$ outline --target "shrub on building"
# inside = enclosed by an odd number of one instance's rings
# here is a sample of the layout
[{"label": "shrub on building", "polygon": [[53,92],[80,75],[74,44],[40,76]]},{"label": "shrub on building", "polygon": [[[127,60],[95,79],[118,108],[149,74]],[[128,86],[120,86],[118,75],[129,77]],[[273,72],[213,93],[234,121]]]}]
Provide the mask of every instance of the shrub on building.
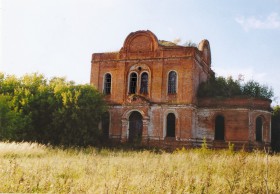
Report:
[{"label": "shrub on building", "polygon": [[257,98],[270,99],[273,97],[274,93],[273,94],[273,89],[268,87],[269,86],[259,84],[259,83],[253,80],[248,81],[243,83],[243,79],[239,79],[235,80],[231,76],[227,78],[221,77],[222,76],[217,77],[213,74],[210,79],[206,82],[201,83],[199,87],[198,94],[199,97],[226,97],[224,98],[231,97],[248,97]]}]

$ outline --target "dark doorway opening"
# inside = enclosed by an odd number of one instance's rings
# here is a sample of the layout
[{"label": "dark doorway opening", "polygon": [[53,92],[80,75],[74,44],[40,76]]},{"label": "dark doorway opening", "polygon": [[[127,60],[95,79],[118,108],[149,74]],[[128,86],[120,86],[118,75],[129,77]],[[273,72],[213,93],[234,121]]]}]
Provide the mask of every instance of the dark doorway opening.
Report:
[{"label": "dark doorway opening", "polygon": [[141,141],[142,135],[143,125],[142,116],[139,112],[135,111],[134,112],[133,111],[129,117],[129,139],[128,137],[129,142],[136,142]]},{"label": "dark doorway opening", "polygon": [[102,116],[102,133],[103,137],[107,139],[108,137],[109,139],[109,134],[110,120],[110,116],[109,112],[105,112]]},{"label": "dark doorway opening", "polygon": [[216,117],[215,122],[215,140],[224,140],[224,127],[225,129],[224,122],[224,117],[219,115],[219,116]]},{"label": "dark doorway opening", "polygon": [[255,130],[256,136],[256,141],[261,142],[262,142],[262,136],[263,126],[263,122],[261,117],[258,117],[256,120],[256,132]]},{"label": "dark doorway opening", "polygon": [[166,131],[166,137],[175,137],[175,133],[176,119],[175,115],[173,113],[169,113],[167,116]]}]

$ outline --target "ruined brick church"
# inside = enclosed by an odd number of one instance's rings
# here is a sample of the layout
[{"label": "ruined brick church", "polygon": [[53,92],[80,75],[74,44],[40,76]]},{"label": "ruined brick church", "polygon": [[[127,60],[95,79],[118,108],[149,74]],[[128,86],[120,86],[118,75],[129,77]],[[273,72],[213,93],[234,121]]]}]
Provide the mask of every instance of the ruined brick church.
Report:
[{"label": "ruined brick church", "polygon": [[109,105],[109,110],[103,117],[101,128],[110,139],[123,142],[132,142],[137,141],[152,145],[178,147],[184,146],[189,147],[198,146],[205,138],[210,147],[226,147],[228,142],[248,148],[270,146],[271,126],[271,115],[270,100],[250,98],[198,98],[197,93],[200,83],[207,81],[213,73],[211,69],[211,53],[209,40],[202,40],[198,46],[180,46],[171,42],[160,40],[150,31],[136,31],[127,36],[122,47],[118,52],[96,53],[92,54],[91,73],[91,84],[104,94],[105,98]]}]

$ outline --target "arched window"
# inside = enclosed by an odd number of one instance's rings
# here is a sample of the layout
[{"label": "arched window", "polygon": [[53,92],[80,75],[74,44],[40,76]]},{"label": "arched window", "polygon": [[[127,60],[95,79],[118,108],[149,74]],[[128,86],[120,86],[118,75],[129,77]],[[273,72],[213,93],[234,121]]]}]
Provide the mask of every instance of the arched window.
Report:
[{"label": "arched window", "polygon": [[105,73],[104,80],[104,88],[103,92],[106,96],[107,95],[111,94],[111,76],[108,72],[106,75]]},{"label": "arched window", "polygon": [[256,122],[256,132],[255,130],[256,137],[256,141],[261,142],[262,142],[263,125],[263,122],[261,117],[257,117]]},{"label": "arched window", "polygon": [[225,129],[224,121],[224,117],[220,115],[216,117],[215,122],[215,140],[224,140],[224,127]]},{"label": "arched window", "polygon": [[168,94],[176,94],[176,90],[177,78],[177,73],[175,71],[171,71],[170,73],[169,71],[168,80]]},{"label": "arched window", "polygon": [[109,138],[109,134],[110,122],[110,116],[109,112],[105,112],[102,116],[102,122],[101,120],[102,127],[101,125],[102,129],[102,134],[104,138]]},{"label": "arched window", "polygon": [[140,93],[143,94],[147,94],[148,92],[148,75],[145,71],[143,74],[142,72],[141,78],[141,82]]},{"label": "arched window", "polygon": [[136,93],[137,85],[137,74],[135,73],[131,73],[130,76],[129,92],[131,94],[135,94]]},{"label": "arched window", "polygon": [[166,123],[166,137],[175,137],[175,133],[176,119],[175,114],[171,113],[170,112],[167,116]]}]

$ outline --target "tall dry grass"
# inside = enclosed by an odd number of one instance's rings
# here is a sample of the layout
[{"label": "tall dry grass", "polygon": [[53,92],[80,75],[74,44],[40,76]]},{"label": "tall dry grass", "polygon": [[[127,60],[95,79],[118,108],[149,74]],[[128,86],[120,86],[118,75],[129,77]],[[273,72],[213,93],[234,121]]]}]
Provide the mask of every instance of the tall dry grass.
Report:
[{"label": "tall dry grass", "polygon": [[5,193],[120,193],[236,193],[279,193],[280,189],[280,155],[267,155],[262,152],[256,152],[250,153],[242,152],[234,153],[231,151],[213,151],[205,149],[187,150],[182,150],[172,153],[161,152],[160,154],[149,151],[133,151],[113,150],[89,148],[83,149],[66,149],[52,148],[38,144],[18,143],[0,143],[0,192]]}]

